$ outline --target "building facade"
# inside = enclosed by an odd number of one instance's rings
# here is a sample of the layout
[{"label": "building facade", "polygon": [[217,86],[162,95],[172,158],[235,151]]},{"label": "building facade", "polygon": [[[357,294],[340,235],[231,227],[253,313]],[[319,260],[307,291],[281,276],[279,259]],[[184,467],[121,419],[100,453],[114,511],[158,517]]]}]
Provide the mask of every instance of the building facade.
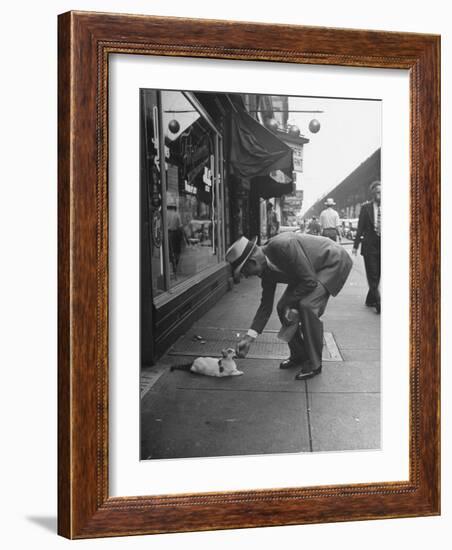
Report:
[{"label": "building facade", "polygon": [[329,192],[317,200],[314,205],[308,209],[304,216],[307,220],[313,216],[319,216],[320,212],[324,209],[324,202],[327,197],[333,198],[337,206],[335,207],[338,212],[340,217],[344,219],[351,219],[359,217],[361,205],[370,198],[369,190],[369,186],[373,181],[381,179],[381,149],[379,148],[369,157],[354,170],[341,182]]},{"label": "building facade", "polygon": [[290,174],[280,170],[273,171],[270,175],[274,181],[281,185],[277,190],[266,194],[261,191],[258,198],[259,204],[253,210],[254,217],[259,220],[259,230],[255,229],[255,233],[259,235],[260,243],[265,243],[270,236],[268,230],[267,210],[268,200],[272,202],[275,211],[282,226],[296,226],[301,220],[301,212],[303,201],[302,179],[304,146],[311,140],[300,134],[299,129],[288,125],[289,113],[289,96],[267,96],[247,94],[244,98],[246,107],[250,114],[292,150],[293,170]]},{"label": "building facade", "polygon": [[[151,365],[202,315],[232,286],[230,267],[224,260],[227,247],[240,236],[267,238],[262,232],[263,218],[262,205],[269,199],[293,192],[293,149],[279,138],[277,129],[271,130],[263,124],[262,109],[266,109],[265,115],[273,116],[271,97],[230,94],[142,89],[140,97],[140,158],[141,312],[141,366]],[[288,119],[281,106],[276,109],[281,120]],[[272,174],[283,174],[283,181],[276,181]]]}]

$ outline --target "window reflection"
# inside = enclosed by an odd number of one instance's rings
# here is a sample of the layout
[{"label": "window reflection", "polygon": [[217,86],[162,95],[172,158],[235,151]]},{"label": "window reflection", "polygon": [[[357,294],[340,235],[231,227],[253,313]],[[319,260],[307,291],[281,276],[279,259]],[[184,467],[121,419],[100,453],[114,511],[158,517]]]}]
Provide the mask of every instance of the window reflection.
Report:
[{"label": "window reflection", "polygon": [[218,263],[218,258],[216,237],[217,199],[215,195],[215,144],[216,134],[202,116],[181,92],[166,91],[161,93],[163,118],[163,131],[165,135],[166,199],[166,214],[168,234],[170,277],[169,282],[170,289],[208,267]]}]

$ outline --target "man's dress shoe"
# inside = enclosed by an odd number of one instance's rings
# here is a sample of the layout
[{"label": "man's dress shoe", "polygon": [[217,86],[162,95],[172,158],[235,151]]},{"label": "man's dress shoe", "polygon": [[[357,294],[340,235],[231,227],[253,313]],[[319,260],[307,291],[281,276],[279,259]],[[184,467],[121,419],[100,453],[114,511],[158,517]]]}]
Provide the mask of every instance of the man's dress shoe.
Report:
[{"label": "man's dress shoe", "polygon": [[321,373],[322,368],[321,364],[319,367],[313,370],[306,372],[302,369],[295,377],[296,380],[306,380],[311,378]]},{"label": "man's dress shoe", "polygon": [[280,363],[280,369],[288,369],[292,368],[299,367],[301,366],[301,362],[296,362],[289,358],[285,360]]}]

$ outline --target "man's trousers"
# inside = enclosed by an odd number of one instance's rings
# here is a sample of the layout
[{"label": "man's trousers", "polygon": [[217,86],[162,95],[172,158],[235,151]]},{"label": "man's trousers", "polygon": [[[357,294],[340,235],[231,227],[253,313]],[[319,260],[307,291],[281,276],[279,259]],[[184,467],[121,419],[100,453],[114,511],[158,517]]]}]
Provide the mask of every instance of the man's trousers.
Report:
[{"label": "man's trousers", "polygon": [[366,273],[369,289],[366,299],[366,305],[371,306],[380,305],[380,301],[381,301],[379,289],[381,269],[381,262],[380,253],[376,252],[363,255]]},{"label": "man's trousers", "polygon": [[327,228],[322,230],[322,236],[329,238],[335,242],[337,241],[338,233],[337,235],[337,230],[333,228]]},{"label": "man's trousers", "polygon": [[297,301],[293,294],[293,289],[289,285],[279,301],[277,307],[278,314],[282,324],[286,326],[287,322],[284,316],[288,307],[297,309],[299,313],[300,323],[300,330],[296,331],[294,336],[288,344],[290,349],[290,359],[296,363],[301,364],[310,359],[311,367],[306,370],[316,369],[321,366],[323,343],[323,324],[320,318],[324,312],[330,295],[326,288],[319,282],[316,288],[310,293],[301,299]]}]

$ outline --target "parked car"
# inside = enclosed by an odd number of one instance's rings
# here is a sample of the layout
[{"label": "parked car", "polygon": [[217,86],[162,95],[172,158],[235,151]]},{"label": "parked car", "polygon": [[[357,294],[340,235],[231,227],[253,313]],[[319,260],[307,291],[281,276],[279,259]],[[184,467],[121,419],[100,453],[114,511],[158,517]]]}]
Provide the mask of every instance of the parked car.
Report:
[{"label": "parked car", "polygon": [[348,239],[351,240],[355,240],[358,224],[358,218],[354,218],[352,219],[343,219],[341,220],[342,228],[342,233],[343,237]]}]

